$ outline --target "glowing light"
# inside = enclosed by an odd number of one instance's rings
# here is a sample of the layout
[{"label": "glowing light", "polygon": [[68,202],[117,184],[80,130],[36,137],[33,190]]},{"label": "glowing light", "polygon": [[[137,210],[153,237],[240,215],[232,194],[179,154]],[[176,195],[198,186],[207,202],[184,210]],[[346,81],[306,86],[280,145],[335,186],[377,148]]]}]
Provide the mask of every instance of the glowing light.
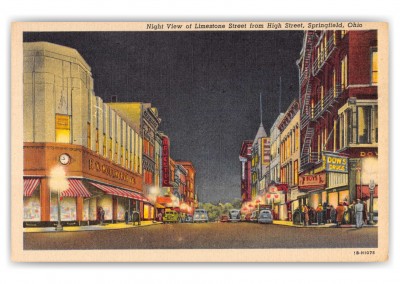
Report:
[{"label": "glowing light", "polygon": [[49,182],[50,190],[54,192],[60,192],[60,193],[68,189],[69,187],[68,179],[66,177],[64,168],[61,166],[56,166],[51,170],[50,175]]}]

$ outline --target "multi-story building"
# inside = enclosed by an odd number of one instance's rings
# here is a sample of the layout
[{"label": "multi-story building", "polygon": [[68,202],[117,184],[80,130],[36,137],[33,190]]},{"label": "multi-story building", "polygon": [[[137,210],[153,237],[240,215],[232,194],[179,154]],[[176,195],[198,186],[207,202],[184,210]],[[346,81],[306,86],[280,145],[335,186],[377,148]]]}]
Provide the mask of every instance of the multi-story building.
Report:
[{"label": "multi-story building", "polygon": [[[300,75],[301,135],[303,143],[301,147],[300,184],[300,189],[308,194],[303,201],[314,207],[319,203],[328,203],[335,206],[340,202],[351,202],[354,198],[370,199],[368,186],[371,179],[377,184],[378,122],[377,95],[377,83],[378,75],[377,62],[378,56],[376,31],[305,31],[303,48],[298,63]],[[377,198],[377,185],[374,194]]]},{"label": "multi-story building", "polygon": [[279,215],[279,219],[284,220],[291,218],[291,206],[289,201],[295,201],[298,197],[298,174],[300,159],[300,119],[299,104],[297,100],[294,100],[288,108],[278,126],[280,133],[280,182],[286,186],[277,187],[280,197],[278,201],[274,205],[274,213]]},{"label": "multi-story building", "polygon": [[239,159],[241,163],[241,197],[242,203],[247,202],[252,200],[252,177],[251,173],[252,155],[252,146],[253,142],[250,140],[246,140],[242,142],[241,151],[240,149]]},{"label": "multi-story building", "polygon": [[284,115],[283,113],[280,113],[270,130],[271,146],[270,154],[271,158],[270,167],[270,175],[271,183],[280,183],[280,131],[278,127]]},{"label": "multi-story building", "polygon": [[[158,158],[156,155],[157,132],[161,119],[159,118],[157,109],[149,103],[133,102],[115,102],[109,104],[111,108],[134,127],[139,130],[143,140],[142,162],[143,178],[143,190],[146,195],[150,195],[153,189],[157,184],[156,178],[159,173],[158,164],[157,166]],[[152,219],[154,216],[153,208],[145,207],[141,208],[141,212],[144,212],[143,219]]]},{"label": "multi-story building", "polygon": [[266,162],[269,158],[269,154],[264,156],[264,149],[269,147],[270,142],[265,130],[263,124],[261,123],[252,144],[252,164],[251,168],[252,182],[251,196],[253,200],[260,194],[264,193],[266,188],[265,176],[268,170],[268,166]]},{"label": "multi-story building", "polygon": [[196,171],[191,161],[176,161],[176,163],[182,166],[187,171],[186,180],[186,185],[185,190],[183,194],[183,200],[186,205],[187,209],[186,208],[187,213],[192,213],[195,207],[195,200],[196,192],[195,181]]},{"label": "multi-story building", "polygon": [[143,194],[142,177],[142,138],[139,130],[132,125],[130,120],[124,118],[114,111],[110,106],[94,95],[91,69],[77,51],[71,48],[45,42],[24,43],[24,108],[24,225],[51,225],[58,220],[57,203],[58,194],[62,197],[60,204],[62,222],[72,224],[93,223],[99,220],[98,212],[100,208],[104,209],[106,222],[122,221],[126,210],[132,211],[152,206]]}]

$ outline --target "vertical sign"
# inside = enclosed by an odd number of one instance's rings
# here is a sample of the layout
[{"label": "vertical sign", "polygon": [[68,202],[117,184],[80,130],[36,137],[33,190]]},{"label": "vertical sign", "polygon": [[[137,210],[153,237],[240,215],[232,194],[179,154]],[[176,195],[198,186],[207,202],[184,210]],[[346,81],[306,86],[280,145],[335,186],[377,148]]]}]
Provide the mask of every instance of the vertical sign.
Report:
[{"label": "vertical sign", "polygon": [[270,138],[268,137],[266,138],[262,138],[262,164],[268,166],[270,163]]},{"label": "vertical sign", "polygon": [[169,139],[167,136],[163,136],[162,141],[162,186],[165,187],[169,187],[170,185],[170,178],[169,159]]}]

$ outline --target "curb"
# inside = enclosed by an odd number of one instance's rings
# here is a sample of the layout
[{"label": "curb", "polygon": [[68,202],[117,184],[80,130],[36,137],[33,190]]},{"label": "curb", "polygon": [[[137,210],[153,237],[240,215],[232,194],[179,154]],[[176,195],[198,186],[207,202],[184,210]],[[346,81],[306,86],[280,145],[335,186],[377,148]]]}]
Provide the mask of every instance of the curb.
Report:
[{"label": "curb", "polygon": [[107,228],[106,229],[107,225],[95,225],[90,227],[92,228],[86,228],[89,226],[74,227],[76,226],[70,227],[63,227],[68,229],[61,231],[55,231],[55,227],[30,228],[23,228],[23,233],[65,233],[78,232],[97,231],[116,230],[120,230],[127,229],[144,227],[162,224],[163,223],[156,222],[154,223],[150,223],[146,224],[136,225],[120,227],[110,227]]}]

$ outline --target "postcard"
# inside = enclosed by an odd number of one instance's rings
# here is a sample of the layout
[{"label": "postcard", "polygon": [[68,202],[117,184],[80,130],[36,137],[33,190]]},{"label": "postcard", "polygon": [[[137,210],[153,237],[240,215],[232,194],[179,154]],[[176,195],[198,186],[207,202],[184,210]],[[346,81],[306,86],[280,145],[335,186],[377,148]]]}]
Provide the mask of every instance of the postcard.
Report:
[{"label": "postcard", "polygon": [[12,175],[11,179],[12,215],[12,260],[19,262],[380,262],[388,259],[389,210],[388,115],[388,27],[386,23],[362,22],[312,22],[146,22],[106,23],[20,22],[12,24],[12,120]]}]

